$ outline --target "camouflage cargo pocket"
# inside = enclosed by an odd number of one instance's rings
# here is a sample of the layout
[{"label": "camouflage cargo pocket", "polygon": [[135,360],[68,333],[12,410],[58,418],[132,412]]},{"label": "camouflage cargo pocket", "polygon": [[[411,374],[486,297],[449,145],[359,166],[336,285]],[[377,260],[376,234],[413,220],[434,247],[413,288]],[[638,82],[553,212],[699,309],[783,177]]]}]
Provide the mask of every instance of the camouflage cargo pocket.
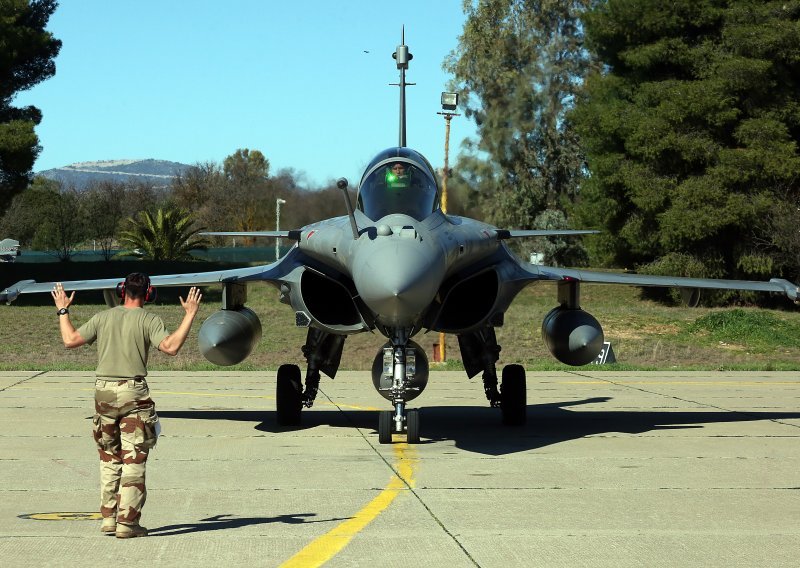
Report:
[{"label": "camouflage cargo pocket", "polygon": [[136,430],[135,441],[135,446],[139,449],[146,451],[156,446],[158,436],[157,427],[159,419],[154,407],[149,409],[138,412],[139,424]]},{"label": "camouflage cargo pocket", "polygon": [[103,417],[96,413],[93,418],[93,429],[92,434],[97,446],[101,451],[113,454],[119,449],[119,441],[115,431],[115,426],[113,422],[107,422],[104,427]]},{"label": "camouflage cargo pocket", "polygon": [[93,424],[92,434],[95,441],[98,447],[102,447],[101,441],[102,439],[102,429],[101,418],[99,414],[95,414],[92,420]]}]

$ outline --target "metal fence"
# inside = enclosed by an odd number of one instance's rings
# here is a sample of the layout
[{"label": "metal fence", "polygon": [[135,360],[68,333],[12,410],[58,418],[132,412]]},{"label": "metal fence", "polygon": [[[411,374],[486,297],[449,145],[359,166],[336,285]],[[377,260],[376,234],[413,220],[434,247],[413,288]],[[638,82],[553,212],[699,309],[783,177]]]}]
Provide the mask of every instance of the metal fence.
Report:
[{"label": "metal fence", "polygon": [[[228,263],[267,263],[275,261],[275,246],[265,247],[220,247],[203,250],[192,251],[192,256],[198,260]],[[58,260],[56,254],[52,252],[27,250],[22,250],[20,255],[15,258],[15,263],[52,263]],[[101,252],[96,250],[75,251],[69,260],[72,262],[100,262],[105,260]],[[114,260],[129,261],[136,261],[141,260],[136,256],[114,257]],[[291,244],[280,247],[280,256],[285,255],[291,247]],[[125,252],[121,250],[113,253]]]}]

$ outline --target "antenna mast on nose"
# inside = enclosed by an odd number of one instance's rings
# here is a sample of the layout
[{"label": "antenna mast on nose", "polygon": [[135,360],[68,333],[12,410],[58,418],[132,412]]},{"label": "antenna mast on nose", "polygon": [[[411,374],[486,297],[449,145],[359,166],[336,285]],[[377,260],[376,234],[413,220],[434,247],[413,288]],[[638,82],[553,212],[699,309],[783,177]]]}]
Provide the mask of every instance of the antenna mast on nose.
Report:
[{"label": "antenna mast on nose", "polygon": [[405,99],[405,87],[408,85],[415,85],[415,83],[406,83],[405,78],[405,72],[408,67],[408,63],[413,57],[408,48],[404,43],[404,25],[401,29],[401,43],[392,56],[396,61],[397,67],[400,71],[400,83],[391,85],[400,86],[400,105],[399,128],[399,147],[406,147],[406,122]]}]

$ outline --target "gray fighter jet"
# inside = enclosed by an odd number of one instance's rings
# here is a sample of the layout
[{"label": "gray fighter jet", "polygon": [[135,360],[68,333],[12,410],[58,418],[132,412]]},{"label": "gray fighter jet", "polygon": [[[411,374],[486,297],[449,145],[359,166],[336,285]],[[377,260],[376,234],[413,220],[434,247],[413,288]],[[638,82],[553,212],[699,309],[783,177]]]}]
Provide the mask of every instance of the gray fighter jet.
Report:
[{"label": "gray fighter jet", "polygon": [[[442,213],[438,180],[430,163],[419,153],[405,146],[405,72],[412,57],[403,40],[393,55],[400,73],[400,133],[398,146],[381,151],[369,164],[360,180],[355,211],[347,194],[347,180],[339,180],[348,214],[289,232],[219,232],[206,234],[294,239],[296,244],[284,257],[269,265],[223,271],[153,276],[153,286],[222,285],[222,309],[206,319],[199,332],[200,350],[210,362],[224,366],[243,362],[260,339],[262,328],[257,315],[246,306],[248,283],[267,282],[279,289],[281,301],[294,309],[296,325],[308,329],[302,351],[307,364],[304,389],[299,365],[283,364],[277,372],[277,420],[282,425],[298,424],[302,408],[313,406],[322,373],[334,379],[347,335],[379,331],[387,340],[375,356],[371,374],[374,386],[393,408],[379,413],[378,432],[380,443],[391,443],[393,433],[405,433],[409,443],[420,441],[419,411],[406,407],[427,385],[429,366],[425,352],[412,338],[423,331],[445,332],[457,336],[466,373],[471,378],[482,372],[484,391],[491,407],[498,407],[504,424],[519,425],[526,421],[526,379],[523,367],[514,364],[504,367],[499,386],[496,368],[500,350],[495,332],[516,295],[527,285],[543,281],[555,283],[557,304],[543,319],[542,336],[555,358],[568,365],[584,365],[596,359],[605,340],[600,323],[580,306],[581,282],[671,287],[693,290],[708,288],[776,292],[797,301],[798,286],[778,278],[766,282],[680,278],[577,270],[529,264],[518,259],[505,244],[508,239],[534,236],[587,234],[595,231],[504,230],[476,220]],[[120,279],[63,282],[66,291],[102,289],[109,306],[118,303],[114,292]],[[0,301],[12,302],[19,294],[51,292],[54,284],[22,281],[0,292]]]},{"label": "gray fighter jet", "polygon": [[0,241],[0,262],[14,262],[17,256],[21,254],[19,242],[13,239],[7,238]]}]

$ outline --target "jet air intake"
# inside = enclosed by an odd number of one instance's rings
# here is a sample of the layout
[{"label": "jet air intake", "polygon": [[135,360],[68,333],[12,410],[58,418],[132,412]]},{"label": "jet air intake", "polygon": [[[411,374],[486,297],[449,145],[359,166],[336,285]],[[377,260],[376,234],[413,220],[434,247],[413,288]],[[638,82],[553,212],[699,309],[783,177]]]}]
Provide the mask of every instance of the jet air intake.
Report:
[{"label": "jet air intake", "polygon": [[220,310],[209,317],[202,325],[199,332],[199,343],[200,351],[207,360],[217,365],[228,366],[239,363],[249,356],[253,349],[260,339],[262,334],[262,327],[259,319],[253,311],[245,307],[233,310]]}]

